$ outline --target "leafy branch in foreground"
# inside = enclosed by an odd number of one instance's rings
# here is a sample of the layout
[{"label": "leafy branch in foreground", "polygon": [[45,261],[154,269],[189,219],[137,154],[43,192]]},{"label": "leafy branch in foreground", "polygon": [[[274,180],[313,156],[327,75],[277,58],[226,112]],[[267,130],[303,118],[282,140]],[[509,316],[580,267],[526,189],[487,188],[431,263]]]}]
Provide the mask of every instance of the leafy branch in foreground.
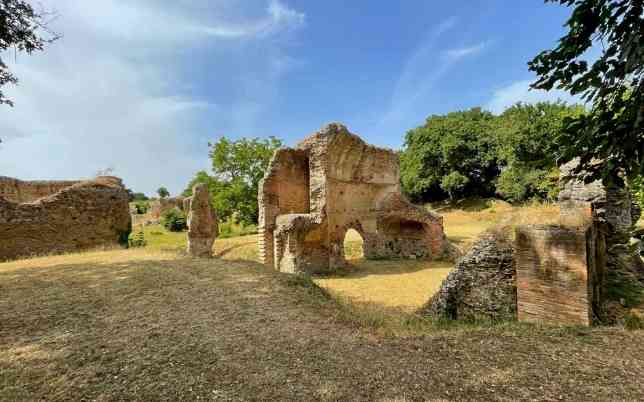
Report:
[{"label": "leafy branch in foreground", "polygon": [[[591,173],[589,179],[601,177],[606,181],[621,183],[621,168],[631,177],[644,173],[644,0],[545,0],[573,8],[572,14],[566,24],[569,32],[560,39],[555,49],[543,51],[529,63],[529,68],[537,74],[538,78],[531,86],[536,89],[549,90],[555,88],[564,89],[575,95],[579,95],[593,107],[590,113],[567,119],[564,129],[557,140],[560,147],[559,156],[564,161],[579,156],[582,160],[577,170],[586,170]],[[589,64],[589,50],[594,47],[601,48],[601,55],[593,62]]]},{"label": "leafy branch in foreground", "polygon": [[[36,11],[28,2],[21,0],[0,0],[0,54],[9,49],[30,54],[35,51],[42,51],[45,45],[59,39],[60,36],[47,27],[57,14],[44,11]],[[0,56],[0,87],[9,84],[18,84],[18,78],[10,71],[8,66]],[[13,101],[5,96],[0,89],[0,105],[5,104],[13,106]]]}]

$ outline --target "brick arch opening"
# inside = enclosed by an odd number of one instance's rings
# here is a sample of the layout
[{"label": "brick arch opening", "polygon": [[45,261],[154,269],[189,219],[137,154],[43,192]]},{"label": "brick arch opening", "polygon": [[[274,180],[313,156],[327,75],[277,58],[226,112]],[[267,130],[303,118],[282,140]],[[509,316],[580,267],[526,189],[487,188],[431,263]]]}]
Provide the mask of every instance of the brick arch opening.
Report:
[{"label": "brick arch opening", "polygon": [[349,262],[353,260],[358,260],[363,259],[365,255],[364,248],[364,238],[362,234],[357,230],[353,228],[349,228],[349,229],[345,231],[343,242],[343,253],[345,261]]}]

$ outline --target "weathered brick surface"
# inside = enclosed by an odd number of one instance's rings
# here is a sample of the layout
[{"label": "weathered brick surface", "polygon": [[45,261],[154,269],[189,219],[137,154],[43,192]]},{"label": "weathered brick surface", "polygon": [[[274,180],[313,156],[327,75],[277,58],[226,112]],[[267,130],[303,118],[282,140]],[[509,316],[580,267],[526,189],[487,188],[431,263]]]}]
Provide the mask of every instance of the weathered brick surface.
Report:
[{"label": "weathered brick surface", "polygon": [[326,271],[345,265],[343,242],[347,231],[354,228],[363,237],[365,257],[370,258],[393,257],[411,257],[440,258],[446,255],[449,246],[444,234],[441,217],[414,206],[401,196],[399,180],[399,161],[394,151],[370,146],[340,124],[334,123],[306,138],[295,149],[283,148],[276,152],[260,185],[259,195],[260,213],[259,227],[260,235],[260,258],[265,264],[287,272],[315,272]]},{"label": "weathered brick surface", "polygon": [[553,225],[518,226],[516,234],[515,260],[517,273],[518,317],[520,321],[543,322],[570,325],[591,325],[596,315],[595,309],[601,296],[601,280],[605,259],[602,246],[597,243],[601,240],[592,226],[572,227]]},{"label": "weathered brick surface", "polygon": [[516,319],[516,302],[517,298],[515,281],[516,272],[513,263],[513,249],[512,244],[509,240],[494,233],[483,233],[466,254],[458,260],[455,267],[443,282],[439,290],[421,310],[421,314],[437,318],[468,320],[490,319],[497,320],[511,320]]},{"label": "weathered brick surface", "polygon": [[131,221],[128,204],[128,195],[119,178],[112,177],[100,177],[94,180],[79,182],[32,202],[20,203],[12,202],[0,196],[0,261],[25,256],[75,251],[92,248],[126,244],[131,228]]},{"label": "weathered brick surface", "polygon": [[80,182],[79,180],[73,181],[25,181],[0,175],[0,196],[11,202],[20,203],[31,202],[55,193],[63,189]]},{"label": "weathered brick surface", "polygon": [[208,258],[212,257],[212,249],[214,241],[218,233],[218,223],[216,213],[210,203],[210,193],[206,184],[202,183],[193,186],[193,195],[183,201],[187,212],[188,233],[187,252],[194,257]]}]

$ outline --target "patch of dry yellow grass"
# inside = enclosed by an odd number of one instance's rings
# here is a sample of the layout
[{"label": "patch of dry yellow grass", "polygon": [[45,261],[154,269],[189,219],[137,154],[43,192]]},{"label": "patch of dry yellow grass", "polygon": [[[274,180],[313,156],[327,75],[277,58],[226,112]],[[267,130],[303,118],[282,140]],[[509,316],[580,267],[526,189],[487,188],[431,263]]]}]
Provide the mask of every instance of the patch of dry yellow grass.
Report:
[{"label": "patch of dry yellow grass", "polygon": [[502,227],[512,229],[518,225],[555,223],[559,221],[559,205],[548,203],[536,203],[520,206],[513,206],[506,202],[498,200],[490,200],[474,208],[458,209],[446,208],[438,211],[443,217],[444,229],[449,240],[453,242],[463,249],[467,249],[478,236],[485,231],[497,227]]},{"label": "patch of dry yellow grass", "polygon": [[438,261],[392,260],[382,261],[370,261],[361,259],[352,261],[350,267],[337,275],[325,277],[318,277],[313,280],[318,284],[337,296],[347,297],[353,302],[377,304],[384,307],[410,312],[419,308],[438,290],[442,282],[453,267],[453,263]]}]

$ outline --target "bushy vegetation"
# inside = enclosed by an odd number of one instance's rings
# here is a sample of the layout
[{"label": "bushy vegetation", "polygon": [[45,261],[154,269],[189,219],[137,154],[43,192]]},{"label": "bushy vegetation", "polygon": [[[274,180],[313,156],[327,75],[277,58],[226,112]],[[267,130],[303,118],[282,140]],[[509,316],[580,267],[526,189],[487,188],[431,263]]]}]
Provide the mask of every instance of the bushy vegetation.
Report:
[{"label": "bushy vegetation", "polygon": [[169,197],[170,194],[166,187],[162,187],[164,186],[157,188],[157,194],[158,194],[160,198],[164,198]]},{"label": "bushy vegetation", "polygon": [[557,180],[556,139],[563,126],[564,119],[584,113],[582,106],[570,106],[560,102],[544,102],[535,104],[516,104],[498,116],[478,108],[429,117],[424,125],[409,131],[406,136],[404,149],[401,155],[401,177],[403,189],[414,200],[433,201],[448,198],[498,196],[512,202],[519,202],[534,198],[547,199],[555,197],[557,193]]},{"label": "bushy vegetation", "polygon": [[134,207],[136,211],[137,214],[143,214],[147,213],[150,208],[150,206],[149,202],[145,201],[138,201],[134,203]]},{"label": "bushy vegetation", "polygon": [[243,236],[257,233],[257,226],[253,224],[249,225],[246,225],[234,222],[234,221],[230,219],[219,224],[219,233],[218,238],[227,238],[239,236]]},{"label": "bushy vegetation", "polygon": [[131,234],[128,240],[128,247],[133,248],[145,247],[147,244],[147,240],[146,242],[144,231],[142,225],[137,232]]},{"label": "bushy vegetation", "polygon": [[257,200],[258,184],[262,177],[275,149],[281,146],[281,141],[273,137],[264,140],[256,138],[250,139],[244,138],[234,141],[223,137],[217,142],[209,145],[210,149],[209,156],[212,162],[212,175],[205,171],[198,172],[188,185],[187,189],[183,192],[183,196],[190,196],[194,185],[198,183],[204,183],[208,185],[212,200],[212,204],[220,221],[225,221],[231,219],[246,226],[256,224],[258,220],[258,204]]},{"label": "bushy vegetation", "polygon": [[167,230],[175,232],[179,232],[185,230],[187,227],[187,222],[186,215],[179,209],[174,208],[168,210],[164,212],[161,219],[161,223]]}]

